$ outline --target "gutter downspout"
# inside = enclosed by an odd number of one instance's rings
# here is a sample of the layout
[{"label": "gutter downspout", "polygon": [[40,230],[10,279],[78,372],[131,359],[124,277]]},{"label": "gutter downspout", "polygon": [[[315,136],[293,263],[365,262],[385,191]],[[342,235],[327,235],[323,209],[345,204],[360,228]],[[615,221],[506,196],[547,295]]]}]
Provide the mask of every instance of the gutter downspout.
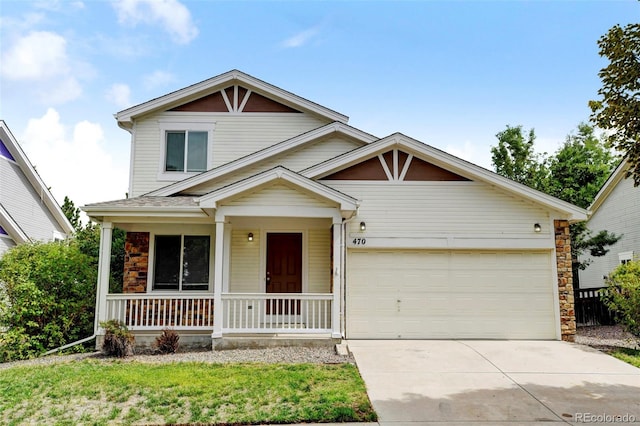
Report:
[{"label": "gutter downspout", "polygon": [[341,321],[340,327],[342,331],[343,337],[346,337],[346,246],[347,224],[353,220],[358,216],[358,208],[357,206],[355,214],[351,217],[343,220],[341,228],[341,266],[340,286],[342,300],[341,301],[341,311],[340,315]]}]

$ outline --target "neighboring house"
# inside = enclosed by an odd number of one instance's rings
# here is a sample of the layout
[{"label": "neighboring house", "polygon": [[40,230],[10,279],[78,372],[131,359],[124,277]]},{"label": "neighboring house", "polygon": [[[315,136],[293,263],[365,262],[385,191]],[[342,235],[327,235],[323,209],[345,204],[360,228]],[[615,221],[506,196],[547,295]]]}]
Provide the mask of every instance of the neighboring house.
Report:
[{"label": "neighboring house", "polygon": [[65,238],[74,231],[71,225],[47,187],[33,167],[13,135],[4,121],[0,119],[0,255],[15,245],[30,241],[47,241]]},{"label": "neighboring house", "polygon": [[[86,205],[83,209],[102,226],[98,320],[120,319],[136,332],[138,342],[148,340],[166,326],[177,329],[185,341],[219,345],[245,335],[310,337],[414,339],[419,338],[570,339],[575,332],[568,224],[587,219],[585,210],[539,192],[396,132],[381,139],[349,126],[346,116],[235,70],[116,113],[118,125],[132,134],[130,199]],[[127,231],[123,294],[108,294],[109,258],[112,228],[117,226]]]},{"label": "neighboring house", "polygon": [[602,187],[589,208],[591,215],[586,226],[595,234],[603,230],[623,236],[618,242],[609,248],[609,252],[603,257],[592,257],[587,253],[581,257],[581,261],[590,260],[591,262],[587,268],[579,272],[580,289],[604,287],[606,284],[605,279],[616,266],[627,261],[640,258],[640,187],[635,187],[631,178],[626,179],[625,175],[629,167],[627,162],[623,161],[616,169]]}]

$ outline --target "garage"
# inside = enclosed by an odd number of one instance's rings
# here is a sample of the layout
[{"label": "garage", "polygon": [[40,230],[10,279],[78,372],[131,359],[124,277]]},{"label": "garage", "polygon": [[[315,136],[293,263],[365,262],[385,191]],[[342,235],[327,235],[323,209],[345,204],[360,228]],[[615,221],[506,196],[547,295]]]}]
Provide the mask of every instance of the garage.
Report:
[{"label": "garage", "polygon": [[346,338],[407,339],[468,338],[503,339],[557,339],[552,254],[550,250],[505,251],[455,250],[352,250],[348,251],[346,295]]}]

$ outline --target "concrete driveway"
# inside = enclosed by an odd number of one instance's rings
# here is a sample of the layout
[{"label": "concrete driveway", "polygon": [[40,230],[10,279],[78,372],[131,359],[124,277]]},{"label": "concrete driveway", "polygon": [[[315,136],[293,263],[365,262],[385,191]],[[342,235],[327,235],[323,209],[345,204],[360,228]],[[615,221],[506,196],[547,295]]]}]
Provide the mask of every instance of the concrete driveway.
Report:
[{"label": "concrete driveway", "polygon": [[540,425],[556,422],[583,424],[640,423],[640,369],[585,346],[557,341],[351,341],[347,344],[355,358],[381,425],[421,423],[426,424],[464,425],[492,424],[509,425],[513,424]]}]

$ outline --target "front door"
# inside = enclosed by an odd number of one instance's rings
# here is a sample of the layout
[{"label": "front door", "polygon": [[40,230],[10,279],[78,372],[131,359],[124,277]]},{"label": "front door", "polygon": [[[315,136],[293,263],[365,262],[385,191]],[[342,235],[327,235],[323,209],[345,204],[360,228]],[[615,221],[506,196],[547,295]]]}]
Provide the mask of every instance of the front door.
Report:
[{"label": "front door", "polygon": [[[267,240],[266,285],[266,293],[302,293],[302,233],[267,233]],[[291,303],[285,300],[281,300],[273,306],[272,300],[267,302],[267,314],[299,314],[299,303]]]}]

